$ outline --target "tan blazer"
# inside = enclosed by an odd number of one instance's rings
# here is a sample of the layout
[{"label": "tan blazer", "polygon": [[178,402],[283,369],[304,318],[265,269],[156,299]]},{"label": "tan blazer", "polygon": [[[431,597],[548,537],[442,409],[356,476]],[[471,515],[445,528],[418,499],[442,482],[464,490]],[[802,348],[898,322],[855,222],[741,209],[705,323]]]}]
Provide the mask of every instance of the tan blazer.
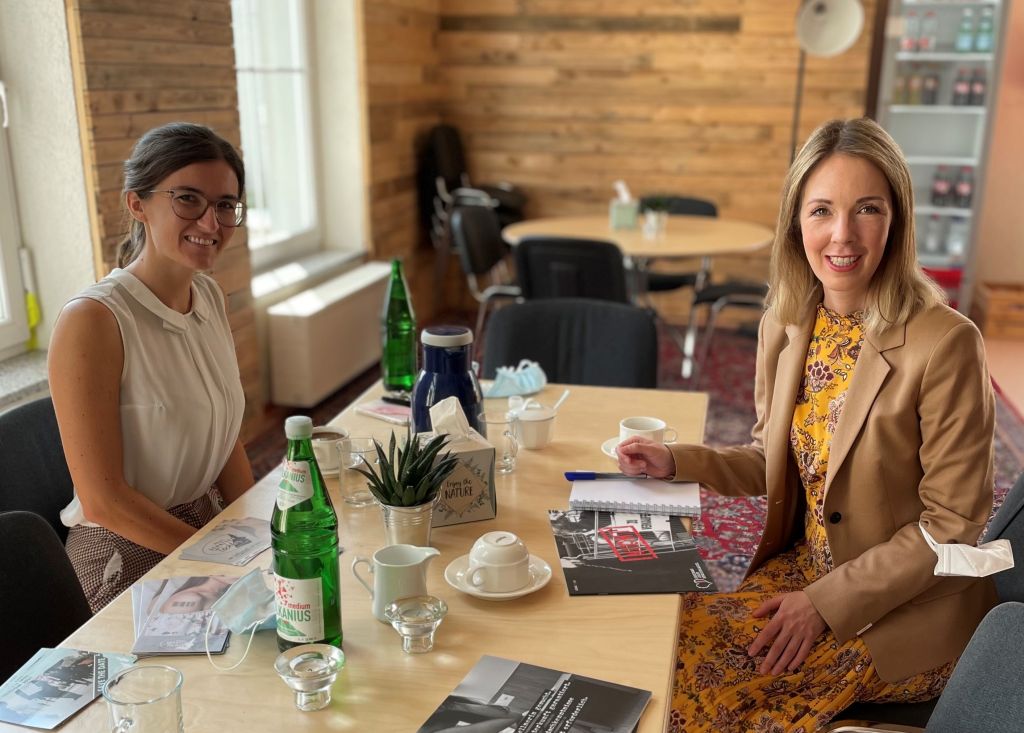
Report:
[{"label": "tan blazer", "polygon": [[[976,543],[992,508],[994,400],[980,333],[969,320],[946,306],[935,306],[880,334],[867,332],[831,447],[825,483],[824,516],[835,569],[806,588],[810,599],[841,643],[862,634],[881,678],[892,683],[958,658],[985,613],[997,602],[993,585],[988,579],[934,577],[935,556],[918,529],[919,521],[938,542]],[[673,446],[678,480],[698,481],[722,495],[767,495],[766,527],[748,573],[790,546],[803,534],[804,493],[790,445],[790,430],[815,315],[812,307],[799,324],[783,326],[769,312],[762,320],[759,333],[755,393],[757,419],[749,446],[721,449],[693,446]]]}]

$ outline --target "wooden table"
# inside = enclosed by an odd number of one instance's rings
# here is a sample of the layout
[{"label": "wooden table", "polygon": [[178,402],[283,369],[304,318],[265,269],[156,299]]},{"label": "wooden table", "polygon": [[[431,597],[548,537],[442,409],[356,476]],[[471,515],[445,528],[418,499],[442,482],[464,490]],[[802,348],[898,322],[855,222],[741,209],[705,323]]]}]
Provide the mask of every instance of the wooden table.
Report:
[{"label": "wooden table", "polygon": [[[332,705],[320,712],[303,713],[294,708],[292,694],[271,669],[278,650],[273,632],[258,632],[245,662],[232,672],[214,671],[204,656],[148,659],[140,663],[169,663],[184,672],[182,699],[186,733],[311,731],[414,732],[484,653],[643,688],[654,694],[638,729],[645,733],[665,730],[674,664],[680,595],[568,597],[545,510],[566,507],[569,486],[561,474],[568,468],[615,469],[612,461],[601,453],[600,443],[617,433],[617,421],[627,415],[658,415],[675,427],[682,441],[695,442],[702,440],[708,396],[696,393],[574,386],[556,421],[554,442],[542,451],[523,450],[515,473],[497,478],[498,514],[494,520],[434,529],[431,543],[441,551],[428,570],[428,592],[445,599],[451,611],[437,632],[435,651],[422,655],[404,655],[397,633],[372,617],[368,595],[349,571],[355,555],[367,556],[384,544],[382,522],[377,506],[349,510],[337,495],[337,482],[329,479],[341,532],[344,647],[348,662],[333,689]],[[442,579],[445,565],[468,551],[475,537],[495,529],[510,529],[523,537],[531,552],[551,564],[555,575],[546,587],[519,600],[500,602],[483,601],[455,591]],[[133,641],[130,593],[123,594],[71,636],[61,646],[112,652],[129,652]],[[215,574],[244,574],[255,566],[270,566],[269,550],[244,568],[178,560],[179,548],[145,577]],[[221,517],[269,517],[275,497],[276,470],[224,511]],[[331,422],[357,435],[388,436],[392,426],[348,409]],[[106,705],[99,699],[61,729],[69,732],[106,730]],[[215,658],[223,666],[240,659],[246,639],[234,638],[226,655]],[[552,384],[537,398],[550,405],[563,388]],[[379,383],[358,401],[379,395]],[[2,731],[27,730],[0,723]]]}]

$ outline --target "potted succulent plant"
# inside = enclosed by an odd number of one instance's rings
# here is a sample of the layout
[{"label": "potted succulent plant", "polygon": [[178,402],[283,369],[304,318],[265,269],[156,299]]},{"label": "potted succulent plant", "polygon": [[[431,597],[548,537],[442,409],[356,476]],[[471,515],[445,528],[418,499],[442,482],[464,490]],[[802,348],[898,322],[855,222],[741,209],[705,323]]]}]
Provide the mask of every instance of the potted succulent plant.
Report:
[{"label": "potted succulent plant", "polygon": [[428,547],[433,511],[440,488],[457,464],[457,458],[448,453],[436,459],[450,438],[446,435],[439,435],[427,441],[418,440],[408,434],[404,449],[398,445],[393,431],[387,451],[375,440],[378,462],[376,470],[368,464],[354,468],[368,479],[368,487],[382,508],[387,544],[409,544]]}]

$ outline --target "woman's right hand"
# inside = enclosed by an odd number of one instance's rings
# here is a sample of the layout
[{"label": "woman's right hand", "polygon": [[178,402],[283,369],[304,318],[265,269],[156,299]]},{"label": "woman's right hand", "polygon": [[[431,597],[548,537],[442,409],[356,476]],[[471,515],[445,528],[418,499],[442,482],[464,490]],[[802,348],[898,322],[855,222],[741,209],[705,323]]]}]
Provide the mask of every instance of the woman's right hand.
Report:
[{"label": "woman's right hand", "polygon": [[616,449],[620,471],[627,475],[646,475],[653,478],[663,478],[674,476],[676,469],[674,458],[668,448],[664,445],[639,436],[634,436],[627,439],[618,445]]}]

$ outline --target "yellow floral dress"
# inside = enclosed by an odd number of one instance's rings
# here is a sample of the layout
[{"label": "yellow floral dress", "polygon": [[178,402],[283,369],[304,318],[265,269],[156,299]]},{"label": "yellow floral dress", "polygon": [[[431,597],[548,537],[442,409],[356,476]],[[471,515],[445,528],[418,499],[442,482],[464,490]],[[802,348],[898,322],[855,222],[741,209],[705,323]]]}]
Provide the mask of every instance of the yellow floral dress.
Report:
[{"label": "yellow floral dress", "polygon": [[734,594],[684,594],[670,726],[672,733],[711,731],[718,733],[812,733],[854,702],[911,702],[934,698],[941,692],[952,671],[954,662],[893,684],[879,679],[866,646],[859,637],[840,644],[830,629],[825,630],[803,664],[796,671],[773,676],[757,672],[768,650],[751,659],[746,651],[769,618],[754,619],[752,612],[769,598],[800,590],[833,569],[823,517],[823,490],[831,440],[837,426],[861,348],[863,332],[859,314],[841,316],[819,305],[793,419],[790,440],[806,495],[805,538],[794,547],[767,561],[742,583]]}]

